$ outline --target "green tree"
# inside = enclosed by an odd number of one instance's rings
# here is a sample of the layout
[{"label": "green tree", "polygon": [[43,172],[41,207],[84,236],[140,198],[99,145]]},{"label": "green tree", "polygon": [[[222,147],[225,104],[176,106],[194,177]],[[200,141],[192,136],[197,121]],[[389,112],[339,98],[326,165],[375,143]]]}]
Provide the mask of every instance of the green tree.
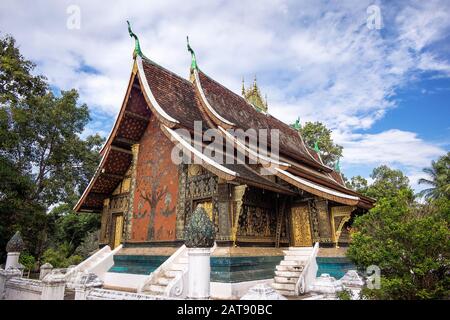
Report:
[{"label": "green tree", "polygon": [[448,274],[450,270],[450,241],[449,220],[450,208],[448,200],[437,205],[411,206],[410,193],[406,188],[399,190],[395,195],[379,199],[375,207],[368,213],[355,219],[352,240],[347,256],[362,270],[371,265],[378,265],[381,269],[381,289],[365,290],[365,295],[371,298],[380,299],[426,299],[449,298],[450,278]]},{"label": "green tree", "polygon": [[347,181],[346,186],[351,189],[365,195],[367,193],[368,189],[368,181],[363,177],[359,175],[357,176],[352,177],[350,181]]},{"label": "green tree", "polygon": [[0,37],[0,105],[15,103],[22,99],[24,99],[43,94],[47,88],[47,85],[43,76],[35,76],[31,74],[35,66],[32,62],[27,60],[21,55],[19,50],[16,45],[15,40],[12,36]]},{"label": "green tree", "polygon": [[432,161],[431,167],[422,169],[429,177],[428,179],[422,178],[419,180],[419,184],[423,184],[431,187],[421,191],[418,195],[430,200],[431,199],[437,199],[441,197],[445,197],[450,200],[450,151],[447,154],[441,157],[436,161]]},{"label": "green tree", "polygon": [[20,231],[28,248],[31,253],[35,253],[34,249],[40,247],[44,239],[41,230],[45,229],[46,221],[45,207],[34,201],[28,200],[28,194],[32,192],[33,188],[31,179],[27,176],[21,174],[10,160],[0,155],[0,261],[4,261],[6,257],[5,247],[10,238],[16,231]]},{"label": "green tree", "polygon": [[63,244],[66,244],[66,249],[67,257],[71,256],[82,243],[85,237],[90,233],[99,229],[100,225],[100,215],[93,213],[88,213],[78,214],[72,210],[74,204],[61,204],[53,209],[50,214],[55,222],[54,224],[54,228],[50,242],[56,246]]},{"label": "green tree", "polygon": [[325,125],[319,122],[306,122],[305,125],[298,129],[303,138],[305,143],[312,148],[314,148],[316,143],[317,143],[320,150],[320,154],[323,162],[329,166],[333,166],[342,155],[343,147],[339,145],[334,143],[331,137],[332,130],[327,129]]},{"label": "green tree", "polygon": [[[54,231],[58,229],[54,224],[61,222],[46,213],[49,207],[58,203],[73,203],[85,187],[93,173],[100,158],[98,151],[104,140],[97,135],[82,139],[81,134],[90,119],[87,106],[78,104],[78,93],[74,90],[64,91],[57,95],[50,90],[45,77],[33,74],[34,64],[23,57],[11,36],[0,37],[0,179],[0,258],[4,256],[4,245],[16,230],[21,230],[29,252],[39,259]],[[70,234],[67,243],[72,243]]]},{"label": "green tree", "polygon": [[392,169],[385,165],[383,165],[374,169],[370,176],[373,180],[372,184],[367,188],[366,195],[373,198],[378,199],[396,197],[400,191],[407,195],[409,200],[413,202],[414,196],[413,191],[409,184],[409,179],[405,176],[401,170]]}]

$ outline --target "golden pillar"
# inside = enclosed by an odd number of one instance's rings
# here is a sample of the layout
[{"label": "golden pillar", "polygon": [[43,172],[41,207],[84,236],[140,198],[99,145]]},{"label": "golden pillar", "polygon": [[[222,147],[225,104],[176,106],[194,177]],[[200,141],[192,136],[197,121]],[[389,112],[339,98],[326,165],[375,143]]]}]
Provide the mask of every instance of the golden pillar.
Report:
[{"label": "golden pillar", "polygon": [[136,185],[137,167],[138,158],[139,150],[139,144],[133,144],[132,147],[132,158],[131,179],[129,188],[128,207],[127,211],[125,214],[125,227],[123,228],[124,236],[124,240],[126,241],[131,239],[132,231],[132,221],[134,202],[134,197]]}]

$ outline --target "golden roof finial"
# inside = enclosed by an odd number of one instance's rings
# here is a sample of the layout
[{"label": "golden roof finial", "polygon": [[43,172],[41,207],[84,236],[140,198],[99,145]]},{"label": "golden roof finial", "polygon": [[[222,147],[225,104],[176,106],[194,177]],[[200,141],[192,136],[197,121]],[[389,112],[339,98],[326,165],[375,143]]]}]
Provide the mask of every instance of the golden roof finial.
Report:
[{"label": "golden roof finial", "polygon": [[262,96],[257,84],[257,78],[255,73],[253,84],[247,89],[246,90],[244,80],[243,78],[242,87],[242,94],[247,101],[248,102],[254,106],[258,111],[267,112],[268,108],[267,95],[265,95],[265,100]]}]

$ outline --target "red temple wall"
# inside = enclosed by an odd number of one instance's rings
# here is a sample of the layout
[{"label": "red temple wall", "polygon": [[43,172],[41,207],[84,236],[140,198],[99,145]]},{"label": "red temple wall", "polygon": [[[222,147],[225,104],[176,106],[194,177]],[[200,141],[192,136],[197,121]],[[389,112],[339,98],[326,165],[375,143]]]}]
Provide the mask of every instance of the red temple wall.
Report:
[{"label": "red temple wall", "polygon": [[174,144],[166,137],[159,127],[159,122],[153,115],[140,142],[137,165],[136,180],[136,186],[134,196],[131,241],[138,241],[161,240],[176,240],[176,235],[175,231],[176,223],[176,209],[178,190],[178,168],[171,160],[171,152]]}]

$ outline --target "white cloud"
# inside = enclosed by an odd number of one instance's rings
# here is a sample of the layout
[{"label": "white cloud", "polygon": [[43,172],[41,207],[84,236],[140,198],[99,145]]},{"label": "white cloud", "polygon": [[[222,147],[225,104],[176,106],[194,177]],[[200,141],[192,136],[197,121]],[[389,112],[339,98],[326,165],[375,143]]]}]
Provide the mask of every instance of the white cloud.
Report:
[{"label": "white cloud", "polygon": [[375,166],[381,164],[388,164],[394,166],[400,165],[413,168],[422,168],[430,165],[431,161],[443,154],[445,150],[437,146],[424,141],[418,137],[416,133],[393,129],[376,134],[355,134],[336,136],[336,140],[344,146],[344,152],[345,162],[349,164],[365,164]]}]

